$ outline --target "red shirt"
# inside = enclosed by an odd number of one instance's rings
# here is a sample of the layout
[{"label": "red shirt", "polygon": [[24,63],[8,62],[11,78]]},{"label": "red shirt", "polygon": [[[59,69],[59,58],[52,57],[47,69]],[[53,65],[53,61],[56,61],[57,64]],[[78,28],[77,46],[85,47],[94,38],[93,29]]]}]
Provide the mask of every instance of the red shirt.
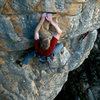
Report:
[{"label": "red shirt", "polygon": [[35,44],[35,48],[37,51],[39,55],[44,56],[49,56],[52,52],[56,45],[58,40],[54,37],[53,37],[50,42],[50,47],[46,50],[44,50],[39,47],[40,41],[40,39],[36,40],[34,40]]}]

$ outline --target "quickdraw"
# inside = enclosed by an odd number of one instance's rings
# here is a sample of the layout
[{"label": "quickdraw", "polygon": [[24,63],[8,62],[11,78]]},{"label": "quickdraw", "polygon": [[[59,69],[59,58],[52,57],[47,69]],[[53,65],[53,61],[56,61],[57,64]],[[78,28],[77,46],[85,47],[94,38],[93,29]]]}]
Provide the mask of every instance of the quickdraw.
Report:
[{"label": "quickdraw", "polygon": [[89,31],[85,33],[80,37],[80,40],[84,40],[87,36],[89,33]]}]

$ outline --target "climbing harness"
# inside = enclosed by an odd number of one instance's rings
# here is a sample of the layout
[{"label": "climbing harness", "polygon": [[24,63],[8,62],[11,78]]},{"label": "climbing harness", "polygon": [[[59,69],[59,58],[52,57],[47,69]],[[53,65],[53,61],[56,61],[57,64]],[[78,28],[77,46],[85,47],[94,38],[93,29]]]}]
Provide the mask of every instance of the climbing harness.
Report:
[{"label": "climbing harness", "polygon": [[41,56],[43,57],[39,57],[39,60],[43,63],[47,62],[46,61],[46,56]]},{"label": "climbing harness", "polygon": [[43,57],[39,57],[40,62],[44,63],[48,62],[50,71],[52,72],[51,62],[52,62],[54,57],[48,56],[49,57],[45,56],[41,56]]}]

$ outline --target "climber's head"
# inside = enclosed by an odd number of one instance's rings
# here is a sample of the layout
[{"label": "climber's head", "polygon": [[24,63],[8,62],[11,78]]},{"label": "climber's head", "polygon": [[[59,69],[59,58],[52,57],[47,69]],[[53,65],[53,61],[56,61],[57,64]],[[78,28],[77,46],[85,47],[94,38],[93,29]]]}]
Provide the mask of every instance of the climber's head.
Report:
[{"label": "climber's head", "polygon": [[43,37],[42,39],[41,37],[40,44],[40,48],[44,49],[42,50],[47,50],[50,46],[50,41],[49,37]]}]

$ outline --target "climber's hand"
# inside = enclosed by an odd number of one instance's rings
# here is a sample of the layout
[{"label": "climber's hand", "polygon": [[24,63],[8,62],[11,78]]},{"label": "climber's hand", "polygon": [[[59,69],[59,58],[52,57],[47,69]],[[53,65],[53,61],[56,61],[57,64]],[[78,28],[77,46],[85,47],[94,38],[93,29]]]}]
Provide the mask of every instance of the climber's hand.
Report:
[{"label": "climber's hand", "polygon": [[51,24],[52,20],[53,22],[52,18],[52,14],[47,14],[46,16],[47,22],[48,20]]},{"label": "climber's hand", "polygon": [[46,13],[43,13],[42,15],[42,19],[45,19],[46,17]]}]

